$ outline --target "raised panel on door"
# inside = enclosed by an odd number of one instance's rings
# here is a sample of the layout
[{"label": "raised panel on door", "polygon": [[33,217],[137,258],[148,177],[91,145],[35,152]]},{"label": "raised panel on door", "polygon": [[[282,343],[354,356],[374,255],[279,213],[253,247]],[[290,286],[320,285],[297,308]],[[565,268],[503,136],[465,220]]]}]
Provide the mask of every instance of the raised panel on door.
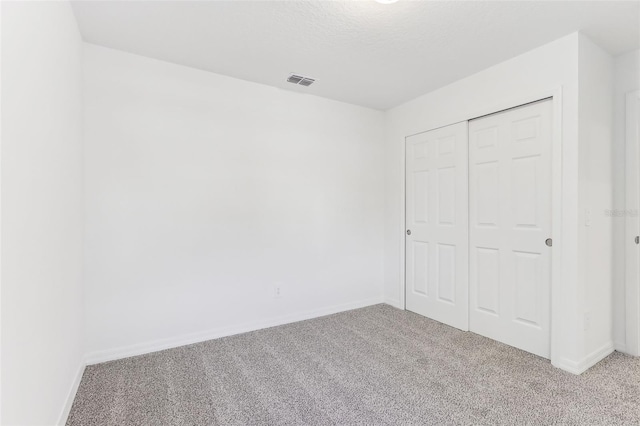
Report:
[{"label": "raised panel on door", "polygon": [[551,248],[546,246],[545,240],[551,236],[551,145],[552,141],[551,116],[552,102],[546,100],[469,121],[469,187],[470,301],[469,327],[472,331],[547,358],[550,356],[550,314]]},{"label": "raised panel on door", "polygon": [[463,122],[406,138],[406,226],[412,235],[406,235],[406,264],[405,268],[406,292],[406,309],[464,330],[468,330],[468,134],[467,123]]}]

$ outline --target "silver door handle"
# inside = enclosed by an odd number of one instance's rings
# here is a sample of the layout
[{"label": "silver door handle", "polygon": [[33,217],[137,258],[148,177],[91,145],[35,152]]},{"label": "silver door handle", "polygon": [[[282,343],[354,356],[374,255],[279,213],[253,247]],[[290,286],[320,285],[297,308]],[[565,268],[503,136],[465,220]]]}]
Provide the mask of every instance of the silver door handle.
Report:
[{"label": "silver door handle", "polygon": [[640,236],[636,236],[634,240],[636,244],[640,244]]},{"label": "silver door handle", "polygon": [[549,247],[552,247],[553,243],[553,242],[552,238],[548,238],[545,240],[545,244]]},{"label": "silver door handle", "polygon": [[406,234],[410,236],[411,234],[411,230],[407,230],[406,233]]}]

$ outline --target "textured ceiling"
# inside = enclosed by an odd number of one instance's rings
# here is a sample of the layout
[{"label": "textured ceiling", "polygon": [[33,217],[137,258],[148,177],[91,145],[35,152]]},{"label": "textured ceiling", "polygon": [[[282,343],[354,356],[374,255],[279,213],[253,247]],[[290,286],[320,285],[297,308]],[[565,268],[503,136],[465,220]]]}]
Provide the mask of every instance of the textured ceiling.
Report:
[{"label": "textured ceiling", "polygon": [[[383,110],[399,104],[577,30],[581,30],[614,55],[639,48],[640,2],[601,1],[597,2],[481,1],[401,1],[389,5],[368,1],[82,1],[72,3],[83,38],[88,42],[234,77]],[[313,86],[306,88],[287,83],[285,79],[292,72],[318,79]]]}]

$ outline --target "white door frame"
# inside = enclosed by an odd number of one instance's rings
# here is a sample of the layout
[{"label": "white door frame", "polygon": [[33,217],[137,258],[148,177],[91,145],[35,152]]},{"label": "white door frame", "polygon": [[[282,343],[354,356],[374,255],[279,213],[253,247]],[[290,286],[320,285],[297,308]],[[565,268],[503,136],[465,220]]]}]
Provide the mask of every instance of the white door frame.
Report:
[{"label": "white door frame", "polygon": [[625,174],[626,178],[625,211],[625,231],[624,235],[625,259],[625,306],[626,352],[632,355],[640,356],[640,268],[638,264],[638,253],[640,246],[635,243],[634,238],[640,234],[640,189],[637,184],[640,180],[640,118],[640,91],[626,93],[626,155]]},{"label": "white door frame", "polygon": [[[553,106],[552,125],[552,192],[551,196],[552,212],[552,227],[553,249],[551,255],[551,292],[550,310],[551,314],[550,323],[550,357],[553,365],[560,365],[565,363],[558,352],[561,335],[561,323],[559,319],[563,317],[564,307],[562,303],[562,290],[559,286],[554,284],[562,282],[562,276],[571,276],[571,271],[567,270],[570,265],[564,265],[562,261],[563,242],[562,223],[564,207],[562,193],[563,174],[562,139],[562,86],[553,89],[535,92],[523,96],[501,100],[497,102],[489,102],[487,106],[479,109],[472,114],[456,117],[444,123],[422,130],[416,134],[491,114],[530,103],[550,98]],[[406,309],[405,299],[406,295],[406,278],[405,273],[406,257],[404,239],[406,227],[406,183],[404,177],[406,173],[406,138],[414,135],[406,135],[402,148],[402,193],[404,198],[401,208],[401,227],[398,234],[403,236],[403,242],[400,246],[400,309]]]}]

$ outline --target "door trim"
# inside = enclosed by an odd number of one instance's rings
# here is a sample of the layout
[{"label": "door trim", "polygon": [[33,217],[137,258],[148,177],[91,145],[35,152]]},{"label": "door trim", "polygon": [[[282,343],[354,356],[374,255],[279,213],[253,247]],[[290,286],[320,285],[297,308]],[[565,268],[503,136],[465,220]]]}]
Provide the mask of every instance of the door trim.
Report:
[{"label": "door trim", "polygon": [[[562,365],[565,361],[559,353],[562,325],[560,320],[563,316],[564,307],[562,303],[562,290],[559,285],[553,284],[562,282],[562,276],[571,277],[569,266],[562,263],[562,253],[564,249],[563,226],[563,211],[565,207],[563,200],[563,174],[564,170],[562,152],[563,145],[562,136],[563,114],[562,85],[553,89],[533,92],[523,96],[499,100],[464,116],[454,117],[446,123],[423,130],[428,131],[465,121],[550,98],[552,103],[552,139],[551,180],[552,184],[551,205],[552,209],[551,218],[552,222],[551,226],[554,249],[551,254],[550,331],[550,358],[553,365]],[[406,138],[413,135],[406,135],[402,147],[402,193],[404,198],[401,207],[400,235],[402,235],[402,241],[400,245],[400,281],[401,285],[400,304],[399,309],[406,309],[406,255],[405,244],[406,216]]]},{"label": "door trim", "polygon": [[638,216],[640,209],[640,189],[638,185],[640,178],[639,174],[640,168],[640,125],[639,119],[640,91],[633,91],[626,94],[626,128],[625,137],[626,141],[625,188],[625,231],[624,235],[625,261],[625,347],[627,354],[640,356],[640,277],[638,261],[638,252],[640,248],[633,239],[636,236],[640,235],[640,220]]}]

